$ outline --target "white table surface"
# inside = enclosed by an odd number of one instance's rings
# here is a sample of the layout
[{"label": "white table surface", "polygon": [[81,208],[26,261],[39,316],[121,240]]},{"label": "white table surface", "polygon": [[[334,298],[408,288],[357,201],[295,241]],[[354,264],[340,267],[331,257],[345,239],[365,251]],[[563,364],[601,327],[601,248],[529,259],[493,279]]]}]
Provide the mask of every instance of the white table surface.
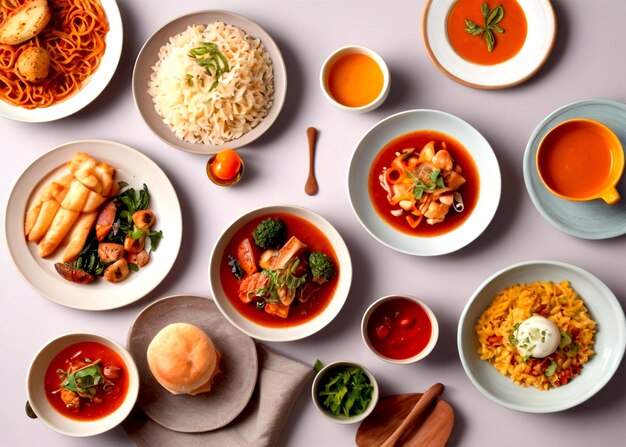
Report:
[{"label": "white table surface", "polygon": [[[181,293],[209,296],[207,268],[211,248],[220,232],[236,217],[257,206],[285,203],[306,206],[326,217],[344,237],[353,257],[354,281],[346,305],[334,322],[317,334],[301,341],[269,345],[277,351],[307,363],[348,359],[363,363],[378,377],[382,394],[423,391],[437,381],[446,385],[444,397],[455,409],[456,421],[449,446],[586,445],[617,446],[626,438],[626,375],[623,361],[614,378],[596,395],[576,408],[555,414],[536,415],[514,412],[489,401],[473,387],[462,368],[455,343],[458,319],[465,302],[480,283],[497,270],[522,260],[553,259],[575,264],[595,274],[613,290],[624,307],[626,300],[626,237],[594,242],[570,237],[548,224],[533,206],[522,180],[522,158],[529,136],[540,121],[557,107],[577,100],[596,97],[626,102],[626,60],[624,56],[626,5],[624,0],[553,0],[558,19],[558,39],[550,59],[535,77],[518,87],[497,91],[483,91],[462,86],[445,77],[428,59],[421,36],[421,17],[425,0],[213,0],[209,1],[119,0],[126,35],[121,63],[109,87],[94,103],[75,115],[53,123],[27,124],[1,119],[0,201],[3,211],[13,184],[30,163],[52,147],[77,139],[108,139],[127,144],[147,154],[164,169],[177,190],[183,211],[184,231],[181,253],[168,278],[147,297],[125,308],[103,312],[78,311],[57,305],[36,294],[15,270],[4,243],[0,252],[1,300],[0,348],[3,360],[0,370],[0,446],[96,446],[133,445],[121,428],[90,439],[73,439],[59,435],[24,414],[26,369],[36,351],[50,339],[62,333],[85,330],[104,333],[125,344],[128,328],[139,311],[158,298]],[[178,15],[204,9],[223,9],[254,19],[272,35],[282,50],[288,73],[288,96],[280,117],[267,134],[241,151],[247,167],[246,177],[238,187],[220,189],[209,182],[205,174],[206,157],[173,150],[155,137],[141,120],[132,100],[131,81],[133,63],[143,42],[162,25]],[[359,137],[377,121],[393,113],[414,108],[433,108],[456,114],[477,128],[490,142],[499,161],[503,179],[502,199],[495,218],[481,237],[457,253],[431,258],[411,257],[386,248],[370,237],[358,222],[350,206],[345,183],[349,159]],[[427,360],[410,366],[389,365],[369,354],[360,337],[360,319],[369,302],[390,293],[408,293],[423,298],[437,314],[442,332],[437,347]],[[322,62],[334,48],[353,43],[369,46],[382,54],[392,73],[391,95],[380,109],[365,115],[352,115],[331,107],[319,91],[318,74]],[[286,446],[353,445],[357,426],[338,426],[322,418],[312,406],[308,388],[302,391],[278,443]],[[316,167],[321,191],[311,198],[303,192],[307,161],[305,130],[310,125],[320,129]]]}]

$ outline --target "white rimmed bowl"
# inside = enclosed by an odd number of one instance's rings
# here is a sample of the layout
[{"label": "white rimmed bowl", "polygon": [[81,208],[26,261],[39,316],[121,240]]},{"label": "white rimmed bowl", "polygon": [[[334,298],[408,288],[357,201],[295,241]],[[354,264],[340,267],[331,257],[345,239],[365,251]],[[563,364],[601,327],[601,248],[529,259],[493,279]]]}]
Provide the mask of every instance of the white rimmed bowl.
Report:
[{"label": "white rimmed bowl", "polygon": [[[422,301],[415,297],[408,295],[396,294],[398,295],[388,295],[380,298],[370,305],[364,314],[361,323],[361,332],[363,340],[368,349],[376,356],[382,360],[390,363],[399,364],[408,364],[417,362],[427,357],[434,348],[438,340],[439,330],[437,318],[430,308]],[[408,300],[413,302],[420,306],[425,312],[431,324],[431,334],[428,342],[424,349],[415,355],[404,359],[396,359],[385,356],[376,349],[371,342],[368,330],[369,321],[371,316],[377,308],[384,303],[399,299]]]},{"label": "white rimmed bowl", "polygon": [[78,92],[64,100],[44,108],[28,109],[0,101],[0,116],[17,121],[33,123],[48,122],[64,118],[79,111],[88,105],[98,97],[108,85],[116,70],[121,56],[123,41],[123,26],[119,9],[116,0],[100,0],[108,22],[109,30],[105,36],[106,48],[97,70],[83,84]]},{"label": "white rimmed bowl", "polygon": [[479,65],[467,61],[457,54],[450,44],[447,34],[447,24],[449,12],[456,0],[430,0],[426,2],[422,19],[422,33],[427,52],[430,58],[440,71],[453,80],[462,84],[481,89],[498,89],[510,87],[521,83],[533,76],[543,65],[547,60],[555,43],[557,28],[555,12],[549,0],[519,0],[518,2],[526,17],[527,23],[527,37],[521,50],[512,58],[502,63],[494,65]]},{"label": "white rimmed bowl", "polygon": [[[336,423],[345,425],[359,422],[365,419],[374,409],[379,399],[379,388],[376,380],[372,373],[366,368],[358,363],[346,361],[337,361],[329,364],[324,367],[318,372],[314,378],[311,389],[311,395],[314,406],[324,417]],[[336,416],[331,413],[323,406],[318,394],[326,376],[342,368],[355,367],[361,369],[367,376],[373,388],[372,398],[364,412],[358,415],[348,417],[344,415],[340,415]]]},{"label": "white rimmed bowl", "polygon": [[[137,399],[140,385],[137,367],[132,357],[125,347],[108,337],[92,333],[73,333],[60,336],[50,341],[36,354],[29,368],[27,383],[27,394],[30,405],[37,417],[45,424],[53,430],[64,435],[75,437],[86,437],[101,434],[119,425],[128,415],[134,406]],[[128,388],[123,404],[112,413],[100,419],[88,421],[70,419],[57,412],[47,400],[44,383],[47,369],[54,357],[65,348],[76,343],[89,341],[99,343],[113,349],[124,361],[126,368],[124,372],[128,378]]]},{"label": "white rimmed bowl", "polygon": [[[457,335],[457,345],[463,367],[470,380],[483,395],[502,406],[519,411],[531,413],[547,413],[561,411],[575,406],[592,397],[610,380],[620,364],[626,345],[626,320],[622,309],[614,294],[602,281],[590,273],[576,266],[557,261],[539,260],[520,263],[509,266],[497,272],[485,280],[477,289],[468,301],[460,317]],[[566,384],[559,387],[544,391],[531,387],[524,387],[514,383],[509,377],[505,377],[489,362],[480,358],[477,352],[478,344],[474,329],[476,321],[499,292],[510,286],[540,281],[560,282],[567,279],[573,288],[583,300],[592,318],[598,324],[594,347],[595,354],[583,367],[580,374]]]},{"label": "white rimmed bowl", "polygon": [[[400,112],[385,118],[368,130],[358,143],[350,162],[348,174],[348,189],[351,205],[358,219],[367,231],[381,243],[399,252],[419,256],[432,256],[446,254],[460,249],[475,240],[487,227],[495,214],[500,200],[501,186],[500,169],[493,150],[485,138],[472,126],[460,118],[442,111],[423,109]],[[459,227],[447,233],[432,237],[413,236],[395,229],[383,220],[374,207],[370,198],[368,183],[371,166],[381,149],[392,140],[404,134],[419,130],[434,130],[453,137],[464,146],[476,165],[479,176],[479,193],[477,202],[473,211]]]},{"label": "white rimmed bowl", "polygon": [[[385,62],[381,56],[370,48],[358,45],[349,45],[340,48],[331,53],[323,63],[320,73],[320,83],[321,89],[325,97],[331,104],[340,109],[352,112],[363,113],[371,111],[380,106],[386,99],[389,93],[390,87],[390,75],[389,70]],[[383,75],[383,86],[378,96],[371,103],[358,107],[351,107],[343,105],[334,98],[330,92],[328,83],[329,73],[333,65],[338,59],[347,54],[363,54],[373,59],[377,64],[381,70]]]},{"label": "white rimmed bowl", "polygon": [[[259,208],[251,211],[237,218],[219,237],[212,251],[209,267],[209,277],[211,293],[218,308],[229,322],[246,334],[258,340],[278,342],[302,339],[319,331],[331,322],[338,314],[346,301],[352,281],[352,264],[348,249],[340,234],[329,222],[318,214],[306,208],[286,205],[278,205]],[[220,265],[225,250],[229,242],[236,232],[248,222],[257,217],[271,214],[290,214],[304,219],[319,229],[328,239],[333,247],[339,263],[339,276],[337,285],[333,296],[326,308],[318,315],[312,319],[296,326],[284,327],[270,327],[261,325],[245,317],[232,305],[223,288],[220,277]]]}]

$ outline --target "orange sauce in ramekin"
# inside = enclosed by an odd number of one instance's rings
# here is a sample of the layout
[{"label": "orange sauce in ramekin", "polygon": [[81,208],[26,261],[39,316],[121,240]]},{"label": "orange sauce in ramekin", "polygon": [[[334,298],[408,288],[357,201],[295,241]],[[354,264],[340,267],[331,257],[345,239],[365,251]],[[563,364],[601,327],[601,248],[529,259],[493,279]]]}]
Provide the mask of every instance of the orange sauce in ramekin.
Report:
[{"label": "orange sauce in ramekin", "polygon": [[483,35],[479,36],[470,34],[465,31],[466,26],[465,19],[471,20],[479,26],[484,28],[485,20],[481,11],[481,6],[486,0],[456,0],[449,13],[447,23],[447,36],[452,47],[458,55],[469,62],[482,65],[495,65],[511,59],[522,49],[527,36],[527,23],[525,14],[521,7],[516,0],[492,0],[487,2],[491,11],[501,4],[504,10],[504,15],[502,19],[497,25],[505,30],[502,34],[494,32],[496,44],[490,53]]},{"label": "orange sauce in ramekin", "polygon": [[329,91],[334,100],[346,107],[361,107],[372,103],[380,94],[383,89],[384,79],[383,72],[377,62],[371,57],[361,53],[349,53],[341,56],[330,66],[328,77],[328,85]]}]

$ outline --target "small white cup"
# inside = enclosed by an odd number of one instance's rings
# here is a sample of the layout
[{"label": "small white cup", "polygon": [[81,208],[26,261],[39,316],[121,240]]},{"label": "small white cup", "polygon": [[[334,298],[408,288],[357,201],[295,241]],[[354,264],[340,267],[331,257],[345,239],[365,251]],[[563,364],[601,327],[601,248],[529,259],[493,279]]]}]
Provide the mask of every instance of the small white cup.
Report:
[{"label": "small white cup", "polygon": [[[363,420],[374,410],[379,398],[379,388],[375,378],[370,371],[358,363],[345,361],[337,361],[327,365],[318,372],[314,378],[311,390],[311,394],[314,405],[319,412],[328,419],[339,424],[350,424],[359,422]],[[326,376],[334,370],[345,367],[356,367],[360,369],[366,374],[369,379],[370,383],[373,387],[373,391],[371,400],[364,412],[358,415],[347,417],[343,415],[336,416],[329,412],[319,401],[318,392],[322,381]]]},{"label": "small white cup", "polygon": [[[320,84],[323,94],[329,102],[340,109],[352,112],[363,113],[371,111],[380,106],[386,99],[389,93],[390,87],[390,76],[388,68],[382,57],[377,53],[369,48],[358,45],[349,45],[340,48],[333,52],[324,62],[320,74]],[[347,54],[354,54],[354,53],[366,55],[373,59],[379,66],[383,74],[383,86],[378,96],[371,103],[358,107],[348,107],[336,101],[330,93],[328,82],[329,73],[330,69],[338,59]]]},{"label": "small white cup", "polygon": [[[416,362],[423,359],[429,355],[436,345],[439,333],[438,323],[436,317],[430,308],[422,301],[410,295],[390,295],[380,298],[369,306],[362,319],[361,326],[361,332],[363,340],[370,351],[380,359],[390,363],[399,364],[408,364]],[[416,303],[426,312],[431,324],[431,335],[427,345],[417,354],[411,357],[403,359],[395,359],[387,357],[375,349],[370,340],[368,333],[368,326],[369,320],[373,312],[383,303],[395,299],[404,299],[412,301]]]}]

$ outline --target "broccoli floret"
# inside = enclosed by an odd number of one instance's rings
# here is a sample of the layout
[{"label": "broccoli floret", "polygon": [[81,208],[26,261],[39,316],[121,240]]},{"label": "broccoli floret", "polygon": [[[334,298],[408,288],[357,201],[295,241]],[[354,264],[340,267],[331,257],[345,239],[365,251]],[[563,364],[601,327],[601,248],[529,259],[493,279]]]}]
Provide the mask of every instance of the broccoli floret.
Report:
[{"label": "broccoli floret", "polygon": [[314,252],[309,255],[309,264],[313,278],[311,279],[318,284],[322,284],[332,279],[335,275],[335,268],[332,262],[328,256],[321,252]]},{"label": "broccoli floret", "polygon": [[274,248],[280,248],[286,240],[286,226],[279,218],[269,218],[264,220],[257,226],[253,232],[253,237],[256,245],[263,249]]}]

